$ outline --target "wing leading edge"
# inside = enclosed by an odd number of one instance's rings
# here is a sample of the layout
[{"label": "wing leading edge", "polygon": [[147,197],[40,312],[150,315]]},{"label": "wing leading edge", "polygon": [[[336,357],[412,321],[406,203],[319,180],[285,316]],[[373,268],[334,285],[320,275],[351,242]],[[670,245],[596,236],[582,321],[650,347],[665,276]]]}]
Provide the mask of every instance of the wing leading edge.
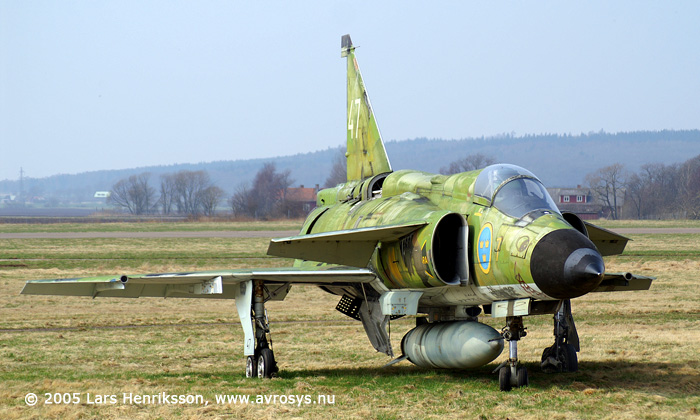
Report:
[{"label": "wing leading edge", "polygon": [[602,256],[621,255],[630,239],[607,229],[595,225],[584,221],[589,238],[596,246]]},{"label": "wing leading edge", "polygon": [[378,227],[370,227],[328,232],[275,239],[270,242],[267,254],[276,256],[358,267],[366,267],[378,243],[397,240],[426,225],[425,221]]},{"label": "wing leading edge", "polygon": [[651,284],[655,277],[650,277],[628,273],[605,273],[603,281],[601,283],[593,292],[603,292],[626,291],[649,290]]}]

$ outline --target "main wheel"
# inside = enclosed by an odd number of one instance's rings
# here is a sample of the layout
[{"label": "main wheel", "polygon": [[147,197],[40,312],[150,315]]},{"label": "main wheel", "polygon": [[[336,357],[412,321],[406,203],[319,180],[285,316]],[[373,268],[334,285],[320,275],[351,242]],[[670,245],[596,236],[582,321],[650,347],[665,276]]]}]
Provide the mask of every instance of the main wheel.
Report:
[{"label": "main wheel", "polygon": [[543,370],[548,373],[559,372],[578,372],[578,363],[576,350],[572,344],[564,344],[560,347],[558,356],[555,362],[550,362],[550,358],[554,358],[556,349],[555,346],[551,346],[544,349],[542,356],[542,361],[541,366]]},{"label": "main wheel", "polygon": [[555,373],[561,371],[561,364],[556,362],[556,359],[553,364],[554,356],[554,346],[551,346],[544,349],[542,354],[541,363],[541,368],[544,372],[549,373]]},{"label": "main wheel", "polygon": [[517,369],[517,378],[516,376],[517,383],[517,387],[524,387],[529,386],[529,380],[527,370],[524,366],[522,366]]},{"label": "main wheel", "polygon": [[257,364],[257,374],[259,378],[271,378],[274,373],[276,373],[274,357],[273,351],[268,348],[263,348],[260,353]]},{"label": "main wheel", "polygon": [[577,353],[573,345],[569,344],[565,344],[561,349],[562,353],[561,357],[564,365],[563,367],[563,371],[568,372],[578,372],[578,366]]},{"label": "main wheel", "polygon": [[511,367],[507,365],[500,368],[499,373],[499,383],[501,391],[509,391],[512,389],[511,380]]},{"label": "main wheel", "polygon": [[252,378],[257,376],[257,362],[255,357],[253,356],[248,356],[246,360],[246,367],[245,371],[247,379],[248,378]]}]

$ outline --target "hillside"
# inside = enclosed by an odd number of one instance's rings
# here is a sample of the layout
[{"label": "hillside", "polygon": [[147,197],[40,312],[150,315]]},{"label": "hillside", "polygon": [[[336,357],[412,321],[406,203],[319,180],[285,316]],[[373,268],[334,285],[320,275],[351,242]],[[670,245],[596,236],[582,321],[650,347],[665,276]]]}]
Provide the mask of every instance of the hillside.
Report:
[{"label": "hillside", "polygon": [[[414,169],[435,173],[452,161],[473,153],[482,153],[493,157],[499,162],[510,163],[522,166],[533,172],[549,187],[566,187],[584,183],[586,174],[613,163],[623,163],[628,170],[638,171],[641,165],[648,163],[675,164],[700,154],[700,130],[666,131],[653,132],[607,133],[602,132],[576,135],[559,135],[553,134],[517,136],[506,135],[488,138],[471,138],[458,140],[420,139],[387,142],[386,147],[393,169]],[[154,173],[153,185],[158,186],[157,175],[184,170],[207,170],[214,182],[229,193],[233,193],[239,185],[248,183],[263,164],[271,161],[276,163],[278,170],[290,170],[295,185],[313,186],[323,184],[329,173],[334,159],[340,151],[340,146],[315,152],[265,159],[221,161],[88,172],[70,175],[58,175],[37,179],[29,178],[24,180],[24,189],[34,195],[57,197],[61,200],[82,201],[93,196],[94,192],[109,190],[115,182],[130,175],[145,172]],[[15,193],[19,192],[19,182],[15,180],[0,181],[0,193]]]}]

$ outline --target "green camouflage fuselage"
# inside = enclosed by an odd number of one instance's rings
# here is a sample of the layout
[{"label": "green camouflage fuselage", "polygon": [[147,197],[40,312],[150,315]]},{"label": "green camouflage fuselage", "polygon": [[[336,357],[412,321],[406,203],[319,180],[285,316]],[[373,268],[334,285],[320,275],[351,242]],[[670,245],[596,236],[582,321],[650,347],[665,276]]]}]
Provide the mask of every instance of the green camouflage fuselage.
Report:
[{"label": "green camouflage fuselage", "polygon": [[317,202],[318,208],[309,216],[300,233],[307,234],[403,224],[422,221],[428,224],[394,243],[379,243],[370,263],[370,267],[389,289],[405,288],[418,289],[464,284],[466,279],[440,278],[429,262],[436,260],[435,224],[448,215],[460,215],[468,227],[468,244],[465,252],[468,269],[468,285],[489,291],[493,298],[511,299],[521,297],[548,299],[535,285],[530,272],[530,255],[538,240],[555,229],[574,229],[558,212],[544,213],[533,219],[512,217],[502,212],[474,193],[475,182],[482,170],[448,176],[403,170],[380,176],[382,184],[373,188],[376,178],[348,183],[319,192]]}]

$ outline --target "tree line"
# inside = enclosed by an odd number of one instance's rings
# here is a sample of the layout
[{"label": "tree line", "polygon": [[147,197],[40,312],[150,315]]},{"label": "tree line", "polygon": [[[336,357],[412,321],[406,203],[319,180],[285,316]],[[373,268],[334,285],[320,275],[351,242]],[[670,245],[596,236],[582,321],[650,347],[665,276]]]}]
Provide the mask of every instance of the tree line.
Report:
[{"label": "tree line", "polygon": [[[644,164],[638,172],[627,171],[623,164],[619,163],[604,167],[586,175],[587,184],[600,203],[610,211],[610,217],[617,219],[624,217],[637,219],[700,218],[700,154],[681,164]],[[226,197],[226,193],[212,182],[206,171],[194,171],[182,170],[175,173],[161,175],[158,189],[151,185],[152,174],[146,172],[120,180],[112,188],[108,202],[136,215],[152,214],[198,216],[213,216]],[[257,172],[251,186],[240,186],[227,201],[231,215],[261,219],[305,216],[305,211],[287,199],[287,190],[293,182],[289,170],[278,172],[274,163],[267,163]],[[454,161],[439,170],[443,175],[479,169],[494,163],[493,157],[478,153]],[[336,158],[330,174],[325,184],[328,188],[345,181],[345,158],[339,154]]]},{"label": "tree line", "polygon": [[[679,218],[696,219],[700,218],[700,155],[679,164],[666,165],[658,163],[644,164],[638,172],[632,172],[625,169],[624,165],[619,163],[605,167],[587,175],[586,179],[591,189],[597,197],[610,208],[612,218],[655,219],[672,219]],[[624,201],[624,206],[619,204]]]},{"label": "tree line", "polygon": [[123,208],[133,215],[155,214],[172,215],[176,214],[196,217],[201,215],[212,216],[225,194],[223,190],[212,183],[207,171],[193,171],[184,170],[174,173],[161,175],[159,188],[157,191],[151,184],[152,175],[147,172],[130,176],[115,183],[110,192],[108,203]]},{"label": "tree line", "polygon": [[[111,189],[108,204],[120,207],[134,215],[159,214],[166,215],[182,215],[190,217],[215,216],[218,207],[226,200],[226,192],[212,182],[207,172],[202,170],[198,171],[181,170],[175,173],[164,174],[159,177],[159,184],[156,188],[151,184],[153,176],[147,172],[127,177],[115,183]],[[298,209],[286,200],[286,191],[292,183],[289,170],[278,172],[274,163],[266,163],[256,176],[251,187],[241,186],[232,197],[228,197],[228,205],[233,215],[255,218],[273,218],[285,216],[300,217]]]}]

